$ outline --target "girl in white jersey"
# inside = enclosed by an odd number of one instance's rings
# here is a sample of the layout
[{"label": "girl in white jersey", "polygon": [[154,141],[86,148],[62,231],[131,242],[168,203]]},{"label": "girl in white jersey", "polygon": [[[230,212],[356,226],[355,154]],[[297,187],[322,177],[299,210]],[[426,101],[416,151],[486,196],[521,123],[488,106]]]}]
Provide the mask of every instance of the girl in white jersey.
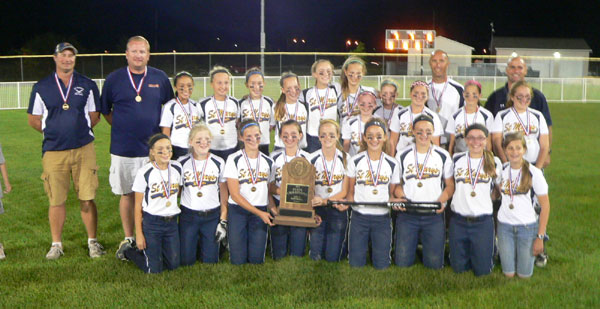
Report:
[{"label": "girl in white jersey", "polygon": [[507,108],[497,113],[492,130],[492,140],[494,147],[494,151],[499,158],[504,162],[509,161],[502,147],[503,139],[507,134],[517,132],[522,132],[524,136],[527,146],[527,151],[524,158],[531,163],[540,169],[544,167],[549,149],[549,133],[546,121],[542,113],[533,109],[529,108],[533,94],[533,91],[530,85],[524,81],[518,81],[510,89],[508,102],[506,104]]},{"label": "girl in white jersey", "polygon": [[[392,199],[394,191],[400,179],[398,172],[398,162],[386,153],[388,144],[386,135],[387,129],[383,120],[374,118],[366,123],[361,145],[361,152],[355,156],[348,162],[347,175],[349,179],[348,184],[349,190],[347,198],[349,202],[378,202],[387,203]],[[359,267],[366,265],[369,243],[371,243],[372,251],[371,260],[375,268],[380,269],[390,267],[390,255],[392,240],[392,228],[389,208],[382,207],[358,205],[353,206],[349,231],[349,262],[351,266]]]},{"label": "girl in white jersey", "polygon": [[[468,148],[467,152],[458,153],[453,156],[454,170],[455,190],[451,204],[452,216],[449,225],[448,233],[450,254],[450,263],[454,271],[458,273],[464,272],[472,269],[476,276],[487,275],[492,271],[493,265],[494,239],[494,225],[492,195],[498,196],[497,183],[502,169],[502,165],[499,159],[486,149],[486,141],[489,137],[487,128],[478,122],[466,128],[464,132],[466,144]],[[470,88],[467,84],[466,89]]]},{"label": "girl in white jersey", "polygon": [[397,94],[398,88],[397,84],[394,80],[386,79],[381,82],[380,90],[380,94],[381,100],[382,105],[378,106],[373,112],[373,116],[383,119],[385,121],[388,128],[388,132],[389,134],[392,117],[393,118],[403,107],[399,105],[396,101]]},{"label": "girl in white jersey", "polygon": [[391,135],[392,155],[403,149],[414,144],[415,137],[413,133],[413,122],[419,115],[424,114],[433,119],[434,127],[432,142],[439,147],[440,141],[440,137],[443,133],[443,127],[438,115],[427,107],[425,106],[428,96],[428,89],[429,85],[423,81],[418,80],[412,83],[410,88],[411,104],[405,108],[401,110],[392,118],[390,126]]},{"label": "girl in white jersey", "polygon": [[211,152],[225,160],[227,159],[230,154],[236,151],[237,141],[238,143],[236,125],[239,118],[239,104],[236,99],[228,95],[230,90],[231,82],[231,74],[226,68],[216,65],[210,73],[210,84],[214,92],[213,96],[201,99],[198,105],[203,120],[210,130],[213,136],[211,147]]},{"label": "girl in white jersey", "polygon": [[343,258],[344,246],[347,240],[348,212],[348,206],[336,204],[332,207],[325,207],[328,200],[342,201],[347,197],[348,179],[346,175],[346,168],[349,157],[343,150],[339,142],[340,136],[340,126],[335,120],[322,120],[319,129],[319,139],[323,148],[312,153],[310,161],[315,168],[316,175],[315,180],[315,196],[313,203],[316,212],[321,218],[322,222],[319,226],[310,230],[310,257],[314,260],[324,259],[330,262],[337,262]]},{"label": "girl in white jersey", "polygon": [[299,101],[306,104],[308,109],[307,136],[307,146],[306,151],[311,153],[321,148],[318,137],[318,127],[322,119],[328,119],[337,120],[338,115],[337,104],[339,93],[339,84],[332,84],[332,80],[334,67],[329,60],[321,59],[315,62],[311,68],[312,75],[315,80],[315,86],[307,89],[303,90]]},{"label": "girl in white jersey", "polygon": [[[465,106],[461,108],[448,119],[446,126],[446,131],[450,136],[448,150],[451,155],[462,152],[467,151],[467,147],[465,137],[465,130],[471,125],[476,123],[481,124],[490,132],[494,121],[492,113],[480,106],[481,84],[474,80],[470,80],[465,83],[463,95],[465,102]],[[487,150],[491,151],[492,147],[491,136],[488,136],[485,145]]]},{"label": "girl in white jersey", "polygon": [[[299,101],[299,98],[301,93],[298,76],[292,72],[284,72],[280,78],[281,94],[277,102],[273,108],[273,114],[275,122],[275,135],[274,150],[282,149],[284,146],[279,133],[282,123],[288,120],[294,120],[299,123],[303,133],[306,133],[306,128],[308,113],[308,108],[306,104]],[[300,148],[306,148],[306,134],[303,134],[302,138],[299,144]]]},{"label": "girl in white jersey", "polygon": [[176,91],[176,97],[165,104],[162,111],[160,125],[162,133],[170,137],[173,147],[173,155],[172,159],[175,160],[188,153],[188,138],[191,128],[200,121],[200,115],[195,101],[191,100],[191,96],[193,91],[194,83],[192,75],[186,71],[182,71],[175,76],[173,81]]},{"label": "girl in white jersey", "polygon": [[[521,132],[507,134],[504,138],[503,146],[508,162],[504,164],[502,172],[502,180],[500,186],[502,202],[498,215],[498,247],[503,273],[508,277],[513,277],[516,273],[519,277],[526,278],[532,276],[535,257],[543,252],[550,207],[548,192],[548,186],[541,170],[523,158],[528,150],[526,141]],[[538,219],[535,212],[533,198],[536,197],[542,208]]]},{"label": "girl in white jersey", "polygon": [[230,194],[228,204],[228,235],[230,255],[230,262],[235,265],[248,263],[257,264],[264,263],[267,238],[267,227],[272,225],[272,217],[267,208],[269,204],[268,195],[268,185],[272,172],[273,160],[259,151],[259,147],[261,136],[259,125],[251,119],[240,123],[239,136],[244,145],[242,149],[229,156],[226,162],[224,178],[225,176]]},{"label": "girl in white jersey", "polygon": [[364,75],[366,75],[367,71],[365,62],[360,58],[353,56],[351,56],[343,63],[340,76],[341,90],[341,94],[338,100],[338,108],[340,123],[343,126],[346,121],[352,116],[359,114],[359,110],[357,96],[364,91],[369,91],[375,94],[375,89],[371,87],[363,86],[360,83]]},{"label": "girl in white jersey", "polygon": [[193,127],[187,140],[192,152],[178,160],[182,166],[181,195],[181,212],[179,223],[181,250],[181,265],[191,265],[195,263],[198,256],[203,263],[217,263],[219,256],[219,242],[226,238],[227,220],[227,185],[223,176],[225,163],[222,159],[209,153],[212,137],[210,130],[203,123]]},{"label": "girl in white jersey", "polygon": [[346,121],[342,123],[342,135],[344,152],[348,152],[352,156],[356,155],[359,151],[365,124],[373,117],[372,113],[376,105],[376,98],[374,93],[367,91],[365,91],[360,93],[356,99],[360,112],[358,115],[350,116]]},{"label": "girl in white jersey", "polygon": [[[285,148],[274,152],[270,155],[273,160],[273,173],[270,182],[270,190],[274,199],[275,206],[279,207],[280,201],[282,174],[283,166],[292,160],[297,157],[303,157],[308,160],[309,154],[299,148],[299,143],[303,135],[300,125],[295,120],[288,120],[281,125],[280,134],[280,139],[284,142]],[[295,227],[291,226],[275,225],[270,230],[271,240],[272,258],[276,260],[285,257],[288,253],[292,256],[303,256],[305,251],[307,232],[307,228],[303,227]]]},{"label": "girl in white jersey", "polygon": [[259,123],[260,129],[262,134],[259,149],[265,154],[269,155],[270,135],[271,128],[275,125],[273,115],[273,100],[269,97],[263,95],[263,91],[265,86],[264,74],[257,67],[253,67],[246,72],[245,79],[245,84],[249,91],[249,94],[240,101],[240,120],[243,121],[247,119],[251,119]]},{"label": "girl in white jersey", "polygon": [[425,267],[439,269],[443,267],[445,238],[444,211],[446,201],[452,197],[454,186],[452,161],[447,151],[433,143],[434,120],[426,115],[420,115],[414,120],[413,125],[415,137],[415,144],[399,152],[396,156],[400,166],[401,185],[396,187],[395,196],[401,199],[413,202],[440,202],[443,207],[433,213],[430,211],[424,212],[402,208],[396,208],[401,211],[397,214],[395,228],[395,264],[401,267],[408,267],[414,264],[415,260],[417,245],[420,238],[423,249],[423,263]]},{"label": "girl in white jersey", "polygon": [[137,251],[129,243],[124,255],[127,259],[133,261],[139,268],[148,273],[158,273],[165,269],[172,270],[180,266],[180,241],[177,220],[180,210],[177,200],[181,175],[181,165],[176,161],[170,161],[172,153],[172,146],[167,135],[160,133],[151,137],[149,143],[149,162],[138,170],[132,187],[135,194],[135,207],[134,212],[135,218],[136,240]]}]

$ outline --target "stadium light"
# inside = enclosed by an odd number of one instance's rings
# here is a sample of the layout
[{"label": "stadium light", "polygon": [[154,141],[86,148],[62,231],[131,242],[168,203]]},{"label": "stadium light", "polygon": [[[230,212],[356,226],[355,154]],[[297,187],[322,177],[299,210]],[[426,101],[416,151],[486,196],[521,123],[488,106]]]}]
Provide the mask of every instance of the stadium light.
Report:
[{"label": "stadium light", "polygon": [[560,59],[561,57],[561,53],[557,51],[558,52],[554,52],[553,55],[555,59]]},{"label": "stadium light", "polygon": [[292,41],[294,42],[292,43],[297,43],[297,39],[295,38],[294,37]]},{"label": "stadium light", "polygon": [[349,46],[352,44],[351,40],[348,39],[346,42],[346,45]]},{"label": "stadium light", "polygon": [[421,50],[426,49],[435,49],[435,38],[436,34],[435,30],[408,30],[386,29],[386,38],[385,45],[388,50],[395,50],[399,51],[402,50],[407,51],[411,49]]}]

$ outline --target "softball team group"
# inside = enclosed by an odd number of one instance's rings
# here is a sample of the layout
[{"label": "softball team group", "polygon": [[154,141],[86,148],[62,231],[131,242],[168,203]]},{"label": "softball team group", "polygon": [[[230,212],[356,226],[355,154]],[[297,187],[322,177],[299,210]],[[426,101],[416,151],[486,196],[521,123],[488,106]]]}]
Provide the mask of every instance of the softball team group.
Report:
[{"label": "softball team group", "polygon": [[[162,133],[152,136],[148,163],[138,170],[133,187],[135,194],[135,242],[125,244],[124,256],[147,272],[158,272],[197,262],[216,263],[220,259],[219,243],[227,244],[231,264],[263,263],[269,242],[273,260],[289,256],[303,256],[308,246],[310,259],[336,262],[347,258],[351,266],[365,266],[369,260],[376,269],[387,268],[393,261],[397,266],[408,267],[414,264],[421,246],[423,266],[436,269],[443,268],[447,233],[450,263],[455,272],[473,271],[478,276],[492,272],[496,247],[499,254],[503,273],[507,276],[532,276],[535,256],[543,251],[549,211],[548,187],[541,169],[547,152],[548,128],[542,114],[528,107],[533,92],[531,86],[521,80],[511,87],[507,107],[495,117],[480,104],[481,86],[477,81],[467,81],[463,94],[465,104],[446,121],[444,128],[437,112],[425,106],[431,91],[429,84],[418,80],[410,86],[410,105],[404,108],[396,103],[398,85],[392,80],[383,81],[378,91],[360,84],[367,67],[360,58],[351,57],[342,65],[341,84],[332,83],[333,65],[328,60],[317,60],[312,67],[315,86],[301,91],[298,76],[291,72],[283,73],[280,80],[281,94],[277,101],[263,95],[266,79],[257,67],[246,72],[247,95],[240,100],[230,97],[231,75],[225,67],[216,67],[209,73],[214,95],[195,102],[192,98],[194,79],[187,71],[177,74],[174,79],[176,97],[164,105],[160,125]],[[281,193],[282,167],[296,157],[305,157],[315,168],[315,197],[311,202],[317,215],[318,228],[308,228],[273,225]],[[359,204],[363,202],[439,202],[443,207],[434,212],[402,207],[390,208]],[[448,150],[439,145],[445,132],[449,134]],[[502,203],[495,219],[493,201],[499,199]],[[499,149],[494,157],[492,143]],[[273,129],[275,133],[274,141],[269,140]],[[452,212],[446,220],[444,212]],[[275,150],[268,152],[272,142]],[[538,215],[536,205],[542,206]]]}]

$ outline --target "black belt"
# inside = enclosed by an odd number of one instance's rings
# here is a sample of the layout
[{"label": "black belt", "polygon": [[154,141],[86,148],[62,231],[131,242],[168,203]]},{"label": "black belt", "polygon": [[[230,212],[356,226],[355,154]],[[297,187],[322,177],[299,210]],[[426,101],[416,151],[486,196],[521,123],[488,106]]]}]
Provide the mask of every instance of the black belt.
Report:
[{"label": "black belt", "polygon": [[480,222],[485,220],[492,216],[490,215],[472,216],[463,216],[459,214],[455,213],[454,214],[456,217],[470,223],[476,222]]},{"label": "black belt", "polygon": [[203,217],[205,217],[213,214],[218,211],[220,211],[220,207],[217,207],[209,210],[203,211],[199,210],[195,210],[182,206],[182,208],[186,211],[193,213],[196,215]]},{"label": "black belt", "polygon": [[149,213],[145,212],[144,211],[144,215],[151,217],[151,218],[160,220],[166,222],[176,221],[179,214],[171,216],[165,216],[153,215]]}]

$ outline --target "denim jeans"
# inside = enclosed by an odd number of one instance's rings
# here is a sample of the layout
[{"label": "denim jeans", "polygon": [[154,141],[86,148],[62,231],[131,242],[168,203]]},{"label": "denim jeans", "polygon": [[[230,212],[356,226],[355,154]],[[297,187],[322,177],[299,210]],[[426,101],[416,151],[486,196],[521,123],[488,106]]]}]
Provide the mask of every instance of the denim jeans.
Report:
[{"label": "denim jeans", "polygon": [[322,146],[321,145],[319,138],[316,136],[312,136],[307,134],[307,140],[306,138],[307,143],[307,147],[304,150],[308,152],[308,153],[312,153],[317,150],[321,149]]},{"label": "denim jeans", "polygon": [[372,254],[371,258],[373,265],[376,269],[383,269],[389,267],[390,263],[391,241],[392,241],[391,234],[391,219],[389,215],[365,215],[355,211],[352,212],[349,231],[349,264],[354,267],[366,266],[369,242],[370,241],[372,248]]},{"label": "denim jeans", "polygon": [[[235,204],[229,204],[228,213],[228,235],[230,255],[230,262],[235,265],[248,263],[257,264],[264,263],[267,238],[267,225],[257,216],[244,209],[240,206]],[[255,206],[262,211],[266,211],[266,206]]]},{"label": "denim jeans", "polygon": [[314,209],[321,218],[323,222],[317,227],[310,230],[310,257],[314,260],[319,260],[323,258],[327,261],[331,262],[335,262],[339,261],[343,258],[342,253],[342,249],[347,237],[348,215],[348,211],[341,212],[334,208],[330,207],[318,207]]},{"label": "denim jeans", "polygon": [[521,277],[530,277],[533,273],[535,257],[533,255],[533,243],[536,237],[538,230],[538,222],[526,225],[512,225],[498,222],[498,247],[501,263],[503,273],[510,275],[516,273]]},{"label": "denim jeans", "polygon": [[146,249],[141,251],[134,248],[125,251],[126,258],[134,262],[139,268],[148,273],[160,273],[165,269],[172,270],[180,266],[180,241],[177,220],[177,216],[167,221],[164,217],[152,215],[143,211],[143,217],[142,228],[146,243]]},{"label": "denim jeans", "polygon": [[219,257],[219,244],[215,239],[215,233],[220,217],[220,207],[205,212],[195,211],[182,206],[179,221],[179,227],[181,254],[181,265],[193,265],[198,259],[205,263],[218,263]]},{"label": "denim jeans", "polygon": [[494,225],[492,215],[485,215],[477,217],[466,217],[453,213],[450,220],[448,232],[449,236],[450,262],[451,266],[456,273],[464,272],[472,269],[476,276],[486,275],[492,272],[493,266],[494,238]]},{"label": "denim jeans", "polygon": [[420,238],[423,249],[423,263],[425,267],[439,269],[443,267],[444,259],[445,231],[444,218],[444,214],[427,215],[399,212],[396,219],[395,244],[395,262],[397,266],[404,267],[408,267],[414,264],[416,255],[416,251],[419,239]]}]

